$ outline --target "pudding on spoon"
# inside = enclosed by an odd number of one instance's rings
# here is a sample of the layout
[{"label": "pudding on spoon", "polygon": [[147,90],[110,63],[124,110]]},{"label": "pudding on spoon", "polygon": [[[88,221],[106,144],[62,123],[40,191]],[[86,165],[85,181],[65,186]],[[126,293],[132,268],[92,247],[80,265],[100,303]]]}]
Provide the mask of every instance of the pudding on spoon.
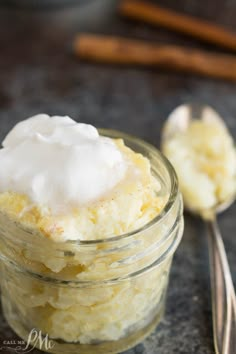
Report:
[{"label": "pudding on spoon", "polygon": [[216,218],[217,213],[224,211],[234,202],[236,193],[236,152],[233,140],[226,126],[220,116],[210,107],[193,104],[187,104],[178,107],[171,113],[164,126],[162,140],[162,150],[175,167],[179,180],[180,188],[183,195],[185,206],[189,211],[199,215],[205,220],[208,227],[208,234],[210,257],[210,261],[214,339],[216,353],[235,354],[236,342],[235,336],[236,326],[236,300],[234,287],[225,249]]}]

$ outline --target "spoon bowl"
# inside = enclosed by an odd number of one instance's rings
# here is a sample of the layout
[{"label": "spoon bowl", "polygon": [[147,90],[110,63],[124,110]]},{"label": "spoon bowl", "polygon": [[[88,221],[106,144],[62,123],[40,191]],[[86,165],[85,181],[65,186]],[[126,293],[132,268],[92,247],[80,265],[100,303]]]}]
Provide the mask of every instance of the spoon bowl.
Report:
[{"label": "spoon bowl", "polygon": [[[189,126],[193,119],[197,119],[202,120],[209,123],[216,123],[224,128],[227,128],[226,125],[221,117],[212,107],[198,103],[190,103],[179,106],[174,110],[170,114],[165,123],[162,133],[162,145],[168,140],[169,140],[178,132],[183,132],[187,130]],[[215,205],[209,210],[204,210],[198,211],[190,207],[190,205],[184,207],[192,213],[196,214],[200,214],[200,216],[208,218],[213,215],[218,214],[224,211],[230,207],[234,203],[236,196],[236,187],[235,189],[235,193],[229,197],[225,200],[219,202]]]}]

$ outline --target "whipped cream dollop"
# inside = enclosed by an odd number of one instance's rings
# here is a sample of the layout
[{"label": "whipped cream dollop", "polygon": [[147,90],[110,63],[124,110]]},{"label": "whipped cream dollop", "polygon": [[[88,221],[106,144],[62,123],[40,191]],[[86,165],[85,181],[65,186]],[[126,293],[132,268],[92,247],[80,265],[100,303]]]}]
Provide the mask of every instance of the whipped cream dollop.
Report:
[{"label": "whipped cream dollop", "polygon": [[96,128],[87,124],[78,123],[66,116],[62,117],[56,116],[50,117],[45,114],[40,114],[17,124],[8,134],[2,144],[3,148],[0,151],[0,192],[9,191],[27,195],[35,203],[49,207],[53,213],[67,208],[76,207],[94,201],[108,192],[124,178],[126,170],[126,162],[120,151],[112,139],[100,136]]}]

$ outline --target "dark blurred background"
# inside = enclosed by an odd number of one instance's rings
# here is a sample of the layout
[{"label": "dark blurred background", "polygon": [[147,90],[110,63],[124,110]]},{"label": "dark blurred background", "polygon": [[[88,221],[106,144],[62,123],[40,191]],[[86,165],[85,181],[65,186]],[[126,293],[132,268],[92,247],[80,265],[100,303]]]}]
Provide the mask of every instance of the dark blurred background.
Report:
[{"label": "dark blurred background", "polygon": [[[1,121],[0,140],[14,122],[41,111],[51,114],[69,114],[75,119],[93,123],[97,125],[121,129],[139,135],[154,143],[158,140],[159,128],[156,122],[163,122],[170,110],[181,102],[196,99],[213,105],[227,118],[229,127],[233,128],[236,110],[235,91],[235,84],[157,69],[123,68],[81,62],[72,52],[72,43],[76,34],[83,31],[112,34],[135,38],[145,39],[163,43],[172,43],[218,51],[222,50],[211,45],[205,44],[191,38],[159,28],[152,28],[147,25],[122,18],[116,14],[116,7],[119,1],[113,0],[47,0],[4,0],[0,10],[0,117]],[[157,0],[153,2],[169,8],[223,25],[227,28],[236,30],[236,1],[230,0]]]}]

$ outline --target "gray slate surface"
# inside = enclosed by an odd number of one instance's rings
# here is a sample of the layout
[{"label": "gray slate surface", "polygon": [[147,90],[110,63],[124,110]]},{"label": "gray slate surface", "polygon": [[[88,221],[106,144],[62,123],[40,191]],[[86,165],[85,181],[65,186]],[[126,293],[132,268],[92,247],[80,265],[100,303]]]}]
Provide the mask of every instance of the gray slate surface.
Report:
[{"label": "gray slate surface", "polygon": [[[0,10],[0,141],[16,122],[39,112],[62,115],[68,114],[75,119],[102,127],[118,129],[138,136],[158,146],[161,126],[172,109],[183,102],[196,100],[213,105],[224,117],[227,124],[236,139],[236,85],[234,84],[156,70],[110,67],[80,62],[71,54],[71,44],[75,34],[81,29],[98,28],[102,32],[197,46],[201,46],[197,42],[165,31],[152,29],[142,24],[131,23],[113,15],[100,21],[95,11],[94,21],[88,23],[84,15],[80,16],[80,10],[74,9],[63,12],[44,12],[37,16],[29,12],[25,13]],[[165,319],[155,332],[148,339],[125,354],[213,354],[210,293],[207,246],[204,227],[201,221],[186,214],[186,225],[183,240],[176,254],[171,275]],[[236,30],[236,3],[232,1],[193,1],[188,0],[174,1],[158,1],[176,9],[214,20]],[[236,204],[220,218],[220,222],[235,284],[236,282],[236,249],[235,226]],[[0,348],[4,339],[16,339],[0,313]],[[34,354],[41,353],[37,350],[32,350]],[[83,14],[88,10],[82,8]]]}]

